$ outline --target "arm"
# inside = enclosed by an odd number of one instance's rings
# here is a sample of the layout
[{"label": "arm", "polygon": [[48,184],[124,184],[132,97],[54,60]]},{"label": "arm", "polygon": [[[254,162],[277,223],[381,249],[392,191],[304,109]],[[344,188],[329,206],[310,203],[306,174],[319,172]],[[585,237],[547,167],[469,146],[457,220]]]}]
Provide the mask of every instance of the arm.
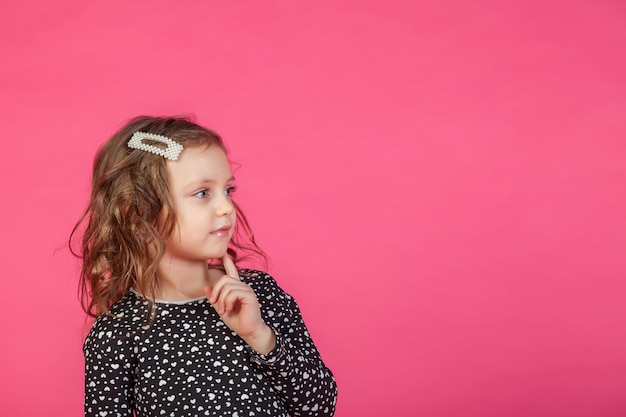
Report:
[{"label": "arm", "polygon": [[334,414],[337,392],[336,382],[331,372],[324,364],[313,342],[302,318],[300,310],[294,299],[280,288],[272,277],[266,274],[248,281],[257,293],[263,314],[263,319],[274,331],[276,338],[276,347],[266,355],[262,355],[250,349],[251,358],[268,378],[282,398],[289,413],[295,416],[330,416]]},{"label": "arm", "polygon": [[120,416],[129,417],[133,415],[134,405],[132,390],[133,383],[132,360],[132,347],[130,337],[120,335],[118,330],[112,325],[111,321],[116,319],[107,316],[103,316],[95,322],[84,343],[83,350],[85,358],[85,385],[84,408],[85,416],[109,416],[116,417]]}]

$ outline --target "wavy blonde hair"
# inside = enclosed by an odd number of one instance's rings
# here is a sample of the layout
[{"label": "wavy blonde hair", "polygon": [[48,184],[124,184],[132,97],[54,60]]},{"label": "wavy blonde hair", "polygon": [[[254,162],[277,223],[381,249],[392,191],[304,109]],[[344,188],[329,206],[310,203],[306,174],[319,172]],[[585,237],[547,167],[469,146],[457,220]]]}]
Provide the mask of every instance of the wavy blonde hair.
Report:
[{"label": "wavy blonde hair", "polygon": [[[185,117],[159,117],[141,116],[133,119],[124,126],[99,149],[94,160],[91,197],[88,206],[73,229],[70,238],[70,249],[74,255],[82,259],[79,292],[84,311],[90,316],[95,318],[107,312],[111,306],[132,288],[145,295],[148,300],[153,300],[161,283],[157,267],[163,255],[166,241],[176,226],[176,212],[169,191],[164,157],[144,151],[132,149],[127,146],[130,137],[138,131],[166,136],[186,147],[205,146],[219,146],[222,150],[227,151],[220,136]],[[256,255],[266,262],[267,258],[255,241],[254,236],[245,216],[237,204],[233,202],[237,218],[234,232],[228,251],[234,262]],[[74,249],[75,240],[84,226],[78,251]],[[155,305],[150,301],[148,311],[153,311]]]}]

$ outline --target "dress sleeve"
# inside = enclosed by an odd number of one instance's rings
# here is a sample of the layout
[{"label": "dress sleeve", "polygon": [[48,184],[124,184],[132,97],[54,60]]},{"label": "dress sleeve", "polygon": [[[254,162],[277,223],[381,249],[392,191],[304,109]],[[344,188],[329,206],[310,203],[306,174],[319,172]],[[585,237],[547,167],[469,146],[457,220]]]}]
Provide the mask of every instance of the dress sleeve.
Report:
[{"label": "dress sleeve", "polygon": [[333,374],[324,364],[305,325],[299,308],[293,297],[284,292],[268,274],[250,281],[257,294],[261,306],[263,319],[276,333],[276,347],[266,355],[262,355],[249,348],[252,361],[257,364],[262,373],[270,380],[276,391],[282,398],[291,416],[330,416],[334,414],[337,396],[337,386]]},{"label": "dress sleeve", "polygon": [[85,383],[84,412],[86,417],[122,417],[133,416],[134,405],[132,392],[133,380],[133,367],[132,363],[133,349],[130,334],[119,335],[119,330],[112,325],[113,317],[101,316],[95,323],[84,342],[83,349],[85,360]]}]

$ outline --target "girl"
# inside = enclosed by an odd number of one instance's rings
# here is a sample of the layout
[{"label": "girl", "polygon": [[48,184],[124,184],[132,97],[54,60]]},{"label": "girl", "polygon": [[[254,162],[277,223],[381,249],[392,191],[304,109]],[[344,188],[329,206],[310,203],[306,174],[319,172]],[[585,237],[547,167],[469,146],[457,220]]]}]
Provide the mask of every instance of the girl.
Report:
[{"label": "girl", "polygon": [[267,273],[235,267],[244,254],[265,256],[256,244],[245,217],[231,197],[236,188],[223,142],[218,135],[186,119],[139,117],[130,122],[105,143],[96,156],[93,173],[91,199],[87,210],[72,232],[73,236],[81,224],[86,223],[79,255],[82,259],[81,283],[83,306],[88,314],[96,319],[84,343],[85,367],[85,416],[330,416],[334,414],[337,389],[332,373],[324,364],[307,330],[295,301]]}]

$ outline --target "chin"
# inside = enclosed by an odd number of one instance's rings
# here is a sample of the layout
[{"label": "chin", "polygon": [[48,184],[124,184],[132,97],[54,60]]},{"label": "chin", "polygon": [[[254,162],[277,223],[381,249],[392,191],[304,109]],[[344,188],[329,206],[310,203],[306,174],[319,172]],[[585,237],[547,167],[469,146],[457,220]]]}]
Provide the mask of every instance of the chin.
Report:
[{"label": "chin", "polygon": [[227,253],[227,251],[228,247],[225,247],[222,251],[222,249],[215,251],[213,251],[209,257],[209,259],[220,259],[224,257]]}]

